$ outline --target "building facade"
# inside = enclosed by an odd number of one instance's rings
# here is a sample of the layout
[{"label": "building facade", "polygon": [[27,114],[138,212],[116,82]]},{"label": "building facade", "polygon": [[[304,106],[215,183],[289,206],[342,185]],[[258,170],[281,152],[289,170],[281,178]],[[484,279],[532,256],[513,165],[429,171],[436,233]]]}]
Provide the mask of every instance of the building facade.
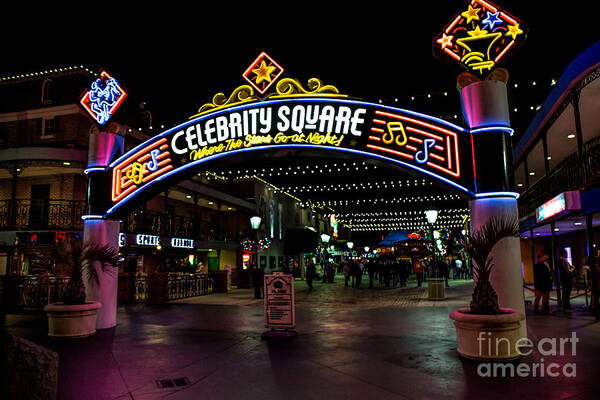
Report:
[{"label": "building facade", "polygon": [[[79,105],[80,96],[98,74],[82,65],[0,78],[0,275],[35,276],[41,272],[36,261],[54,244],[71,237],[82,237],[83,224],[82,216],[86,214],[87,180],[84,170],[87,164],[89,137],[98,127]],[[226,270],[230,285],[248,285],[247,268],[253,260],[268,272],[282,269],[286,258],[285,238],[288,230],[311,228],[319,233],[328,232],[332,229],[322,222],[329,217],[324,210],[315,210],[294,197],[255,177],[241,179],[227,178],[205,171],[144,202],[121,222],[119,271],[123,274],[188,273],[213,273]],[[159,127],[152,125],[152,114],[131,93],[116,116],[104,129],[123,135],[126,151],[159,132]],[[257,231],[250,228],[250,216],[261,216],[262,223]],[[64,275],[67,271],[53,270],[51,275]],[[255,241],[260,240],[257,259]],[[298,257],[298,268],[303,266],[302,257]]]},{"label": "building facade", "polygon": [[555,266],[561,249],[567,251],[569,259],[578,272],[577,281],[589,280],[585,273],[588,255],[593,252],[600,238],[600,116],[599,110],[600,98],[600,42],[578,56],[565,70],[514,149],[515,182],[520,196],[518,201],[519,209],[524,279],[526,283],[533,283],[533,266],[537,254],[543,252],[549,255],[550,263]]}]

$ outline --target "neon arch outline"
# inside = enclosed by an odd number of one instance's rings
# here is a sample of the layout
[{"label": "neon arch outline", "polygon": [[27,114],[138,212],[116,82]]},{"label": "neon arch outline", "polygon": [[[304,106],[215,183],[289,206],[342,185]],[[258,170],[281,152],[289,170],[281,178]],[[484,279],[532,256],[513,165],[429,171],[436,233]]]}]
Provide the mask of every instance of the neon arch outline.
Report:
[{"label": "neon arch outline", "polygon": [[[169,177],[188,169],[219,158],[245,152],[276,149],[317,149],[323,151],[334,151],[351,153],[381,160],[417,171],[456,188],[473,198],[477,197],[476,193],[461,185],[447,178],[412,164],[367,151],[323,145],[299,144],[275,144],[239,149],[207,156],[197,160],[191,161],[168,171],[143,186],[137,188],[126,195],[113,204],[104,214],[105,219],[130,200],[151,186]],[[130,150],[109,164],[105,170],[110,170],[145,147],[185,127],[203,120],[223,114],[254,107],[293,102],[332,103],[349,104],[370,107],[404,113],[431,121],[464,134],[470,134],[469,130],[441,119],[414,111],[378,104],[355,100],[323,98],[314,98],[289,98],[254,102],[228,108],[205,114],[181,123],[149,139]],[[365,130],[364,134],[368,136],[370,134]],[[435,127],[442,130],[442,127]]]}]

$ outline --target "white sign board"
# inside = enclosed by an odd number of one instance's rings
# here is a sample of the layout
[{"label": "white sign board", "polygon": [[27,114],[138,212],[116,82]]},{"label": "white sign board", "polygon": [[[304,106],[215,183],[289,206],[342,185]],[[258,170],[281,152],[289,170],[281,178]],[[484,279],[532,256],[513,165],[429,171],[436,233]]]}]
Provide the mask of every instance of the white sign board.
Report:
[{"label": "white sign board", "polygon": [[264,296],[265,318],[265,326],[269,328],[295,328],[294,282],[293,275],[289,274],[276,274],[274,275],[264,275]]}]

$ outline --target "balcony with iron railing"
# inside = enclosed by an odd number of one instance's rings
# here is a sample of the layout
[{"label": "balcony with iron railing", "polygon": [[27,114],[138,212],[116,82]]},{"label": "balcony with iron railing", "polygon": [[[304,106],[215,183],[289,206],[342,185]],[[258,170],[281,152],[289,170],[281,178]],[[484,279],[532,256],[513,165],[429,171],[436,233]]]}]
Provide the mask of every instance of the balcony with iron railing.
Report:
[{"label": "balcony with iron railing", "polygon": [[519,213],[519,217],[525,217],[536,211],[537,207],[561,192],[595,186],[600,184],[600,137],[596,137],[585,144],[582,153],[582,160],[580,162],[578,153],[574,153],[564,159],[545,176],[538,181],[521,194],[518,201]]},{"label": "balcony with iron railing", "polygon": [[[14,200],[0,200],[0,230],[59,230],[63,231],[83,229],[83,222],[81,217],[85,214],[86,202],[75,200],[41,200],[18,199]],[[247,234],[225,225],[202,221],[201,214],[192,214],[188,217],[176,216],[166,212],[142,210],[131,213],[122,223],[120,232],[152,234],[167,237],[178,237],[194,239],[200,241],[240,242]]]},{"label": "balcony with iron railing", "polygon": [[44,200],[16,199],[14,200],[0,200],[0,230],[79,230],[83,229],[83,222],[81,218],[85,212],[86,202],[77,200]]},{"label": "balcony with iron railing", "polygon": [[142,233],[168,237],[180,237],[194,239],[200,241],[211,241],[238,242],[247,235],[229,227],[222,225],[202,221],[199,214],[190,214],[189,217],[181,216],[174,216],[167,212],[163,212],[147,210],[140,210],[130,214],[122,223],[121,228],[121,232],[134,233]]}]

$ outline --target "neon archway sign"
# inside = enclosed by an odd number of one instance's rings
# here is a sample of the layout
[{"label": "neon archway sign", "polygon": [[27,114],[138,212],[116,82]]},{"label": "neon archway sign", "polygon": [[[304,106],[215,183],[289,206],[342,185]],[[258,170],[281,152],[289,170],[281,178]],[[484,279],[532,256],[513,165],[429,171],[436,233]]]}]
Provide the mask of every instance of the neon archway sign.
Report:
[{"label": "neon archway sign", "polygon": [[[270,64],[262,59],[264,52],[245,73],[253,70],[257,78],[243,76],[251,84],[240,86],[227,98],[222,94],[217,95],[186,122],[167,130],[137,146],[102,169],[110,178],[110,202],[103,217],[119,214],[135,199],[181,176],[182,180],[208,161],[243,153],[284,149],[341,152],[378,159],[407,168],[440,181],[470,196],[476,195],[472,132],[449,122],[417,112],[351,99],[330,85],[324,85],[317,79],[308,80],[308,91],[297,80],[286,78],[279,80],[273,93],[265,95],[261,92],[270,73],[276,73],[278,78],[284,70],[280,67],[269,69]],[[255,86],[259,76],[261,87]],[[258,97],[255,92],[261,93],[262,97]]]}]

